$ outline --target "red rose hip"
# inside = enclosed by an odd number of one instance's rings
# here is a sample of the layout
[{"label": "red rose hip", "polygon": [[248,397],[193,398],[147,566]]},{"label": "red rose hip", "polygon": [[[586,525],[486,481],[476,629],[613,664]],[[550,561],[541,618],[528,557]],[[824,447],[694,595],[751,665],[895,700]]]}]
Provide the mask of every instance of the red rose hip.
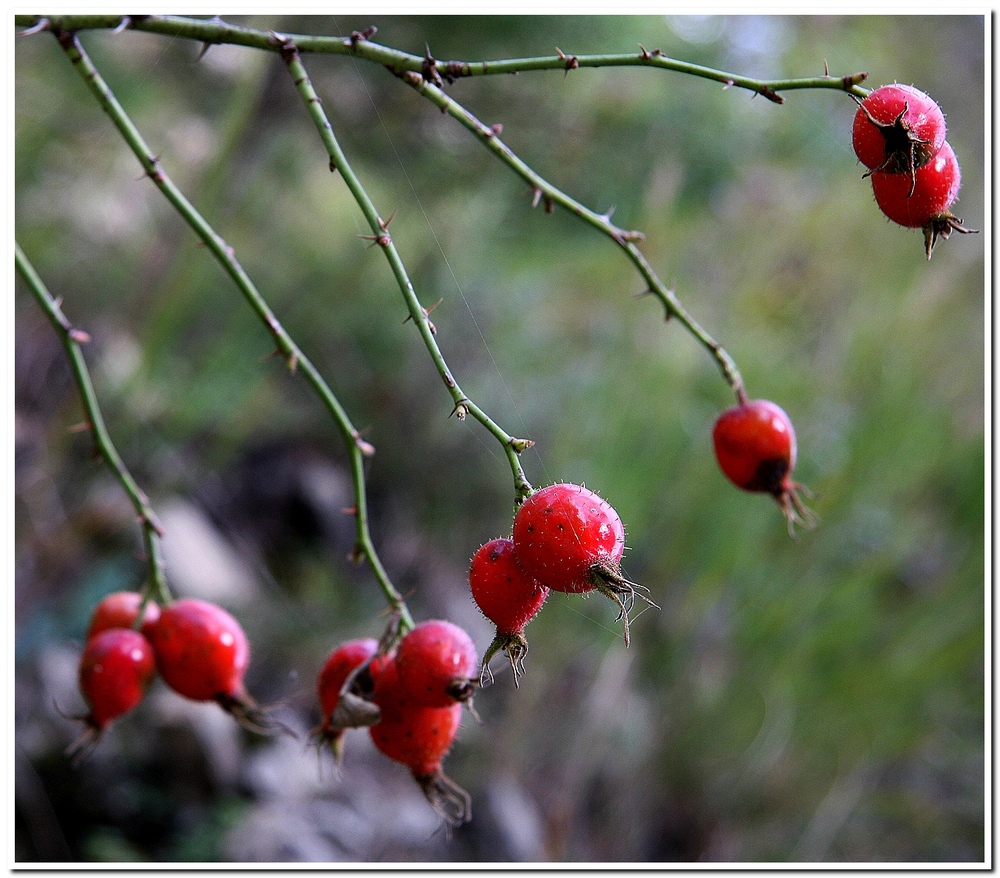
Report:
[{"label": "red rose hip", "polygon": [[[515,514],[513,526],[513,542],[518,561],[526,573],[551,590],[574,593],[585,593],[596,589],[618,604],[624,624],[625,643],[630,643],[627,610],[641,587],[622,577],[620,565],[625,546],[625,534],[621,518],[609,503],[594,492],[576,484],[560,483],[540,489],[526,498]],[[640,595],[650,606],[656,606],[647,597]]]},{"label": "red rose hip", "polygon": [[150,628],[150,637],[160,674],[170,687],[183,696],[196,701],[215,701],[247,728],[267,734],[274,729],[263,711],[246,691],[243,682],[250,658],[250,649],[245,633],[235,618],[218,605],[195,598],[183,598],[163,607],[158,621]]},{"label": "red rose hip", "polygon": [[893,84],[877,88],[860,102],[854,120],[852,135],[854,148],[859,160],[872,172],[876,171],[905,175],[911,185],[914,172],[932,159],[945,141],[946,126],[944,116],[938,105],[928,95],[909,85]]},{"label": "red rose hip", "polygon": [[443,708],[471,699],[475,688],[472,678],[477,664],[475,647],[470,637],[463,629],[447,621],[431,620],[419,624],[405,635],[399,643],[395,659],[400,684],[410,695],[414,703],[427,707]]},{"label": "red rose hip", "polygon": [[717,460],[724,474],[737,486],[747,491],[768,493],[775,497],[788,521],[790,533],[794,533],[794,523],[812,528],[815,522],[813,514],[803,506],[798,495],[803,486],[791,480],[797,453],[795,432],[790,419],[781,407],[767,400],[753,400],[743,402],[725,411],[717,420],[713,429],[713,441]]},{"label": "red rose hip", "polygon": [[493,655],[502,649],[510,660],[516,686],[519,674],[523,672],[523,658],[529,648],[524,633],[525,626],[538,613],[550,590],[526,573],[517,560],[514,544],[511,539],[500,538],[489,541],[480,547],[473,556],[469,570],[470,589],[473,599],[484,615],[496,625],[496,637],[484,653],[480,674],[480,683],[489,672],[488,665]]},{"label": "red rose hip", "polygon": [[398,664],[389,662],[380,673],[374,687],[373,699],[380,709],[381,719],[368,730],[376,747],[389,758],[406,766],[430,803],[441,817],[455,827],[471,819],[471,800],[468,793],[446,776],[442,768],[443,761],[453,742],[461,721],[462,705],[456,702],[447,707],[426,707],[416,703],[410,691],[401,681]]},{"label": "red rose hip", "polygon": [[82,756],[98,739],[110,722],[134,709],[142,700],[156,673],[156,663],[151,645],[141,633],[128,628],[111,628],[100,632],[88,641],[80,659],[78,674],[80,690],[90,708],[88,714],[82,718],[87,727],[82,735],[70,748],[70,756]]},{"label": "red rose hip", "polygon": [[[140,593],[131,591],[118,591],[105,596],[94,609],[86,636],[88,641],[102,631],[114,628],[133,628],[144,599]],[[148,634],[149,630],[159,617],[160,607],[150,599],[146,604],[140,629],[144,633]]]}]

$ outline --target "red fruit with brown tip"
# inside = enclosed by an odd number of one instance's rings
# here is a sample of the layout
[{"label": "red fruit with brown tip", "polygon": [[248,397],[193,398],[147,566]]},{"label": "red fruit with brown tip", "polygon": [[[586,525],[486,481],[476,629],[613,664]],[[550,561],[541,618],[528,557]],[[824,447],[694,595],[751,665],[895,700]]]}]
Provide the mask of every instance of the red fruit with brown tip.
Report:
[{"label": "red fruit with brown tip", "polygon": [[262,733],[269,733],[277,729],[288,730],[267,718],[264,711],[245,690],[244,678],[250,659],[250,647],[243,629],[234,617],[216,604],[196,598],[183,598],[163,607],[159,619],[150,629],[150,637],[160,674],[171,688],[183,696],[198,701],[215,701],[248,729]]},{"label": "red fruit with brown tip", "polygon": [[430,803],[441,816],[452,825],[459,825],[471,819],[471,800],[467,793],[444,774],[442,763],[453,742],[461,721],[462,705],[456,702],[447,707],[424,707],[416,702],[409,688],[402,683],[398,663],[388,663],[380,673],[375,683],[373,699],[381,711],[380,721],[369,729],[374,745],[389,758],[404,765],[409,769]]},{"label": "red fruit with brown tip", "polygon": [[156,673],[156,663],[151,645],[142,634],[127,628],[112,628],[99,633],[88,642],[81,656],[79,667],[79,681],[80,689],[90,708],[86,721],[97,731],[103,730],[110,721],[134,709],[142,700]]},{"label": "red fruit with brown tip", "polygon": [[444,708],[470,699],[474,692],[473,676],[477,665],[475,646],[467,633],[458,626],[446,621],[431,620],[419,624],[405,635],[398,645],[395,661],[401,686],[409,692],[414,703],[427,707]]},{"label": "red fruit with brown tip", "polygon": [[501,649],[507,654],[512,667],[516,685],[519,674],[523,672],[523,659],[528,647],[523,631],[526,625],[538,612],[549,593],[549,589],[527,574],[518,562],[513,541],[504,537],[487,542],[478,549],[471,560],[469,571],[470,590],[474,601],[486,617],[496,625],[496,636],[484,654],[481,667],[480,682],[488,672],[488,664],[493,655]]},{"label": "red fruit with brown tip", "polygon": [[[330,746],[339,765],[342,757],[342,740],[345,729],[372,725],[379,720],[379,711],[369,700],[374,683],[385,664],[393,660],[387,656],[376,656],[379,644],[375,639],[365,638],[345,642],[331,651],[317,678],[317,692],[324,719],[313,735],[320,743]],[[347,692],[343,689],[352,675],[354,679]],[[366,662],[368,667],[355,674]]]},{"label": "red fruit with brown tip", "polygon": [[814,517],[802,504],[797,492],[804,488],[790,478],[796,463],[797,448],[795,433],[791,420],[781,407],[767,400],[754,400],[741,403],[725,411],[717,420],[713,429],[713,439],[717,460],[724,474],[737,486],[748,491],[769,493],[774,496],[789,522],[790,533],[794,522],[813,527]]},{"label": "red fruit with brown tip", "polygon": [[[596,493],[580,485],[560,483],[536,491],[526,498],[515,514],[513,525],[513,542],[518,561],[526,573],[554,591],[581,593],[597,590],[618,604],[624,624],[625,643],[629,644],[628,609],[641,588],[622,576],[620,565],[625,546],[624,526],[616,510]],[[647,597],[640,595],[650,606],[656,606]]]},{"label": "red fruit with brown tip", "polygon": [[945,142],[946,126],[944,116],[939,106],[928,95],[910,85],[892,84],[875,89],[860,102],[855,116],[852,133],[853,145],[859,160],[870,170],[903,175],[912,179],[913,172],[931,160]]}]

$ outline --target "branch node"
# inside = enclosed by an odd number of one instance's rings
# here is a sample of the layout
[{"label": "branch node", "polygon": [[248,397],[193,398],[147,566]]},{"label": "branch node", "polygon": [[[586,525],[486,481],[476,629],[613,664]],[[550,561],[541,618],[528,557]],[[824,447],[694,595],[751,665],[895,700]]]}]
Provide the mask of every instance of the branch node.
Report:
[{"label": "branch node", "polygon": [[857,72],[857,73],[844,76],[842,79],[844,89],[848,91],[855,86],[865,81],[868,77],[868,72]]},{"label": "branch node", "polygon": [[357,47],[358,43],[370,40],[377,32],[377,27],[372,25],[361,31],[353,31],[345,44],[353,49]]},{"label": "branch node", "polygon": [[512,437],[509,442],[514,451],[519,454],[525,450],[532,447],[535,443],[534,440],[526,439],[521,439]]},{"label": "branch node", "polygon": [[496,123],[491,126],[485,131],[485,137],[490,138],[497,136],[501,134],[503,130],[503,125],[500,123]]},{"label": "branch node", "polygon": [[556,51],[560,59],[564,61],[565,69],[565,74],[567,77],[570,70],[579,68],[579,61],[576,55],[567,55],[560,49],[556,46]]},{"label": "branch node", "polygon": [[766,98],[771,101],[778,104],[783,104],[785,99],[775,91],[765,84],[761,84],[759,93]]},{"label": "branch node", "polygon": [[460,421],[464,420],[469,412],[469,400],[463,397],[463,399],[457,402],[449,417],[454,416]]},{"label": "branch node", "polygon": [[443,88],[444,83],[440,74],[437,69],[437,61],[432,56],[429,48],[429,44],[425,43],[425,55],[423,59],[421,70],[422,77],[424,81],[429,82],[439,88]]}]

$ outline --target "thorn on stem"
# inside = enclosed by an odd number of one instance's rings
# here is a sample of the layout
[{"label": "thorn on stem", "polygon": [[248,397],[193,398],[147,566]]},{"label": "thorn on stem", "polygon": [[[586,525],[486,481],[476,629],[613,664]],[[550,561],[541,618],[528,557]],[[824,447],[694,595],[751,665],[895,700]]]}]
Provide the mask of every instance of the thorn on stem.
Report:
[{"label": "thorn on stem", "polygon": [[91,336],[83,330],[75,328],[70,328],[68,331],[68,337],[74,342],[81,344],[85,344],[91,342]]},{"label": "thorn on stem", "polygon": [[650,54],[641,43],[639,43],[640,53],[640,58],[645,61],[652,59]]},{"label": "thorn on stem", "polygon": [[358,43],[367,41],[377,33],[377,28],[373,25],[366,28],[362,31],[352,31],[349,39],[346,44],[353,48],[357,46]]},{"label": "thorn on stem", "polygon": [[491,126],[486,130],[485,135],[486,137],[491,138],[497,136],[501,134],[503,130],[503,125],[500,123],[496,123]]},{"label": "thorn on stem", "polygon": [[375,453],[375,447],[369,442],[363,438],[361,432],[354,430],[351,434],[356,446],[364,457],[372,457]]},{"label": "thorn on stem", "polygon": [[75,434],[90,431],[92,427],[91,421],[87,420],[73,425],[67,428],[67,432]]},{"label": "thorn on stem", "polygon": [[563,51],[556,46],[556,52],[558,53],[558,57],[564,61],[565,67],[565,76],[567,76],[570,70],[579,68],[579,61],[576,55],[571,55],[568,56],[562,52]]},{"label": "thorn on stem", "polygon": [[538,205],[543,195],[543,190],[537,187],[533,189],[533,195],[531,207],[534,208]]},{"label": "thorn on stem", "polygon": [[21,32],[20,36],[30,36],[41,32],[50,28],[51,23],[49,19],[45,17],[41,17],[35,24]]},{"label": "thorn on stem", "polygon": [[778,104],[783,104],[785,99],[775,91],[765,84],[760,87],[759,95],[760,94],[771,101]]}]

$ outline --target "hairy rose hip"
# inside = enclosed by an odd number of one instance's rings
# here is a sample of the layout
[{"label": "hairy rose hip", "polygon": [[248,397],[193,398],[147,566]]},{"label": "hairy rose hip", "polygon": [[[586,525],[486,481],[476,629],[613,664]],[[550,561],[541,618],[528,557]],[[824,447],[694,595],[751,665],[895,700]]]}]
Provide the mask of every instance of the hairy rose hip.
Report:
[{"label": "hairy rose hip", "polygon": [[[585,593],[596,589],[618,604],[624,624],[625,644],[629,643],[628,609],[641,587],[622,577],[620,565],[625,546],[624,526],[618,514],[610,504],[594,492],[575,484],[559,483],[536,491],[525,500],[515,514],[513,526],[513,541],[517,559],[525,572],[551,590],[574,593]],[[656,606],[647,597],[640,595],[650,606]]]},{"label": "hairy rose hip", "polygon": [[398,663],[387,663],[375,681],[373,699],[380,709],[381,717],[378,723],[370,727],[369,732],[375,746],[389,758],[407,766],[431,805],[444,820],[455,827],[471,819],[471,800],[468,793],[446,776],[442,768],[443,761],[453,742],[461,721],[462,705],[456,702],[447,707],[426,707],[416,703],[410,691],[401,681]]},{"label": "hairy rose hip", "polygon": [[110,628],[99,633],[88,642],[81,656],[78,673],[80,690],[89,707],[89,712],[83,719],[87,727],[83,735],[71,748],[71,755],[80,755],[92,745],[111,721],[135,708],[143,698],[156,673],[156,664],[152,647],[144,635],[129,628]]},{"label": "hairy rose hip", "polygon": [[876,202],[882,211],[890,220],[905,227],[924,229],[925,249],[929,260],[938,238],[947,239],[953,230],[966,233],[975,231],[964,228],[961,220],[949,211],[956,200],[961,183],[961,171],[952,148],[946,141],[931,161],[916,171],[912,189],[907,178],[882,172],[873,173],[871,179]]},{"label": "hairy rose hip", "polygon": [[[118,591],[105,596],[97,605],[92,614],[86,637],[88,641],[104,630],[115,628],[133,628],[144,599],[140,593],[131,591]],[[140,630],[148,635],[149,630],[159,617],[160,607],[150,599],[146,604]]]},{"label": "hairy rose hip", "polygon": [[805,487],[791,480],[797,453],[795,432],[790,419],[781,407],[767,400],[744,401],[720,414],[713,428],[713,439],[716,457],[723,472],[736,486],[748,491],[769,493],[774,496],[787,519],[790,533],[794,533],[794,523],[812,527],[816,523],[813,514],[804,507],[797,493]]},{"label": "hairy rose hip", "polygon": [[876,171],[905,175],[912,187],[914,172],[932,159],[945,141],[946,126],[944,116],[936,102],[920,90],[908,85],[894,84],[877,88],[860,102],[854,120],[852,136],[855,152],[861,162],[872,172]]},{"label": "hairy rose hip", "polygon": [[422,706],[444,708],[458,702],[468,701],[474,693],[473,675],[477,666],[475,645],[463,629],[447,621],[431,620],[419,624],[405,635],[398,645],[395,662],[399,675],[399,682],[412,696],[414,702]]},{"label": "hairy rose hip", "polygon": [[[322,744],[330,746],[338,766],[342,759],[343,735],[347,728],[370,725],[379,720],[379,709],[360,694],[354,694],[355,686],[370,698],[374,682],[386,662],[392,661],[391,657],[376,657],[379,644],[374,638],[364,638],[345,642],[331,651],[317,678],[317,692],[324,720],[312,735]],[[367,677],[363,672],[356,675],[348,693],[342,691],[349,678],[367,663]]]},{"label": "hairy rose hip", "polygon": [[243,681],[250,659],[249,645],[242,627],[227,611],[210,602],[193,598],[183,598],[163,607],[159,618],[149,631],[160,674],[170,687],[183,696],[198,701],[215,701],[247,728],[260,732],[270,732],[272,728],[263,711],[245,690]]},{"label": "hairy rose hip", "polygon": [[491,658],[502,649],[510,661],[516,686],[519,674],[523,672],[523,658],[529,648],[524,633],[525,626],[537,614],[549,593],[549,589],[527,574],[518,562],[513,541],[504,537],[487,542],[478,549],[471,560],[469,571],[470,588],[473,599],[484,615],[496,625],[496,636],[485,652],[481,664],[480,683],[489,672],[488,665]]}]

